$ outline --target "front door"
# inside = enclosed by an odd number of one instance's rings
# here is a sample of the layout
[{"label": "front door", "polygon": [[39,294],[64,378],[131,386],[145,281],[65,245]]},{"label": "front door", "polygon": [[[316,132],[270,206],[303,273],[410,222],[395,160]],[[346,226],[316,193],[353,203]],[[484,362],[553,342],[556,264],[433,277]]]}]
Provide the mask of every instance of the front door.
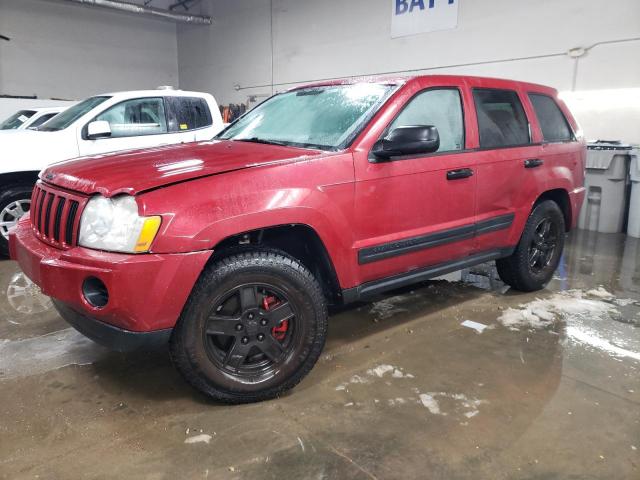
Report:
[{"label": "front door", "polygon": [[99,154],[134,149],[154,147],[176,143],[193,141],[195,137],[193,132],[171,132],[168,125],[164,99],[160,97],[151,97],[126,100],[112,106],[105,111],[97,115],[93,120],[101,120],[110,122],[111,134],[110,138],[87,139],[84,131],[79,133],[79,150],[81,156]]},{"label": "front door", "polygon": [[398,157],[376,162],[356,156],[355,210],[355,243],[360,283],[467,256],[472,249],[475,211],[476,178],[474,173],[475,161],[473,154],[465,153],[465,138],[462,93],[457,87],[424,89],[413,97],[386,129],[385,134],[398,126],[431,125],[437,127],[440,138],[440,147],[434,154]]}]

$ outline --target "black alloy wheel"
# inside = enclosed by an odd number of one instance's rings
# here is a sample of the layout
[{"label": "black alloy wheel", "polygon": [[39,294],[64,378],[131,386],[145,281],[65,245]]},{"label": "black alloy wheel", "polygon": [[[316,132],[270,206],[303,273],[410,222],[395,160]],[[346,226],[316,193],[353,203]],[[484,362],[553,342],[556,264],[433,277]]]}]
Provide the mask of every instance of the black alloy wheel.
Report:
[{"label": "black alloy wheel", "polygon": [[170,344],[170,352],[173,363],[191,385],[210,398],[228,403],[244,403],[260,401],[279,396],[296,385],[308,374],[321,354],[326,339],[328,315],[325,296],[319,283],[310,271],[296,259],[281,251],[263,248],[230,252],[206,266],[195,286],[172,333]]},{"label": "black alloy wheel", "polygon": [[529,247],[529,264],[533,273],[537,274],[550,264],[558,244],[558,236],[557,225],[548,217],[542,219],[537,225]]},{"label": "black alloy wheel", "polygon": [[561,260],[565,239],[565,216],[558,203],[552,200],[544,200],[535,205],[527,220],[519,241],[511,255],[496,261],[497,270],[500,277],[505,283],[517,290],[529,292],[539,290],[545,287],[551,279]]},{"label": "black alloy wheel", "polygon": [[296,343],[295,312],[292,304],[284,293],[274,285],[258,284],[248,284],[236,287],[224,293],[220,301],[214,306],[206,323],[204,345],[211,361],[220,368],[235,376],[249,378],[270,374],[275,369],[291,354]]}]

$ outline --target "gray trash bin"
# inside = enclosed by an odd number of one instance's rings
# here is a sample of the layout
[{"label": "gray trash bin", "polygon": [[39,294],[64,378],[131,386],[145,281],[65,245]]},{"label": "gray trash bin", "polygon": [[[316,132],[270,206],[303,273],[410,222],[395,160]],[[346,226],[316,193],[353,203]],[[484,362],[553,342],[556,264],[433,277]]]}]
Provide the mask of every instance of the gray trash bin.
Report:
[{"label": "gray trash bin", "polygon": [[631,159],[630,169],[631,191],[627,232],[630,237],[640,238],[640,157],[640,149],[635,149],[630,153]]},{"label": "gray trash bin", "polygon": [[630,146],[616,142],[599,142],[588,144],[585,181],[586,197],[579,217],[578,228],[605,233],[615,233],[622,232],[624,226],[626,210],[626,192],[628,175]]}]

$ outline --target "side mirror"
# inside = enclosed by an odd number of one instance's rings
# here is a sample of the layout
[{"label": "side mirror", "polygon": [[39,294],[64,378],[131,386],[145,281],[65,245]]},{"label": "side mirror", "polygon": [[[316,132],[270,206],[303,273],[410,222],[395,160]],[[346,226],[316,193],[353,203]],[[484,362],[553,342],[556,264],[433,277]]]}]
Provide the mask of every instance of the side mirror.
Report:
[{"label": "side mirror", "polygon": [[99,139],[104,138],[109,138],[111,135],[111,130],[110,125],[108,121],[100,120],[89,122],[87,129],[87,138],[91,140]]},{"label": "side mirror", "polygon": [[378,141],[374,146],[371,153],[378,159],[386,160],[395,156],[425,154],[436,152],[440,146],[440,140],[438,131],[435,126],[403,126],[394,129],[384,138]]}]

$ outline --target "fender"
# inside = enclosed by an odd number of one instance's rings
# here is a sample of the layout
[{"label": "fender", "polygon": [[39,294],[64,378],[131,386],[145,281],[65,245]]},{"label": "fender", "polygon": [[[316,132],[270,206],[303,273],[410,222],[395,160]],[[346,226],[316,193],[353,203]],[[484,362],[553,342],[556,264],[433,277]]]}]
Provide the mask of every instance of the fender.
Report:
[{"label": "fender", "polygon": [[[263,168],[258,177],[253,169],[235,171],[217,176],[204,178],[141,194],[137,197],[143,215],[162,215],[163,223],[152,248],[153,253],[181,253],[211,249],[227,237],[259,229],[291,224],[303,224],[313,229],[323,243],[334,266],[340,285],[349,287],[354,282],[356,263],[353,247],[352,225],[354,185],[353,180],[353,158],[351,154],[341,154],[328,159],[285,165],[276,165]],[[204,199],[203,192],[208,192]]]}]

